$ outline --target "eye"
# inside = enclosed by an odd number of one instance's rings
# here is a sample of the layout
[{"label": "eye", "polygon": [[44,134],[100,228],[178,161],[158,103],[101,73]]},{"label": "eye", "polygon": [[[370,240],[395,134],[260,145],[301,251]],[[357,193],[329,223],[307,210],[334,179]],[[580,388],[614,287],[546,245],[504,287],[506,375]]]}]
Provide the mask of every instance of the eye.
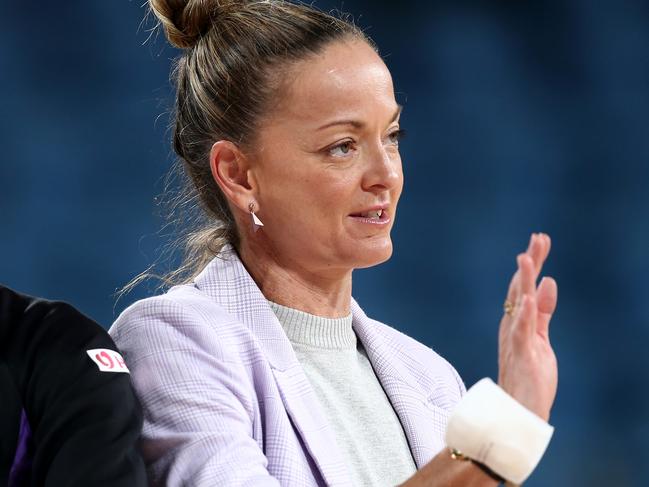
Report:
[{"label": "eye", "polygon": [[396,146],[400,145],[399,144],[399,142],[405,135],[405,131],[402,129],[397,129],[389,134],[388,137],[389,142]]},{"label": "eye", "polygon": [[354,141],[345,141],[329,148],[327,151],[329,154],[335,157],[344,157],[349,155],[354,149]]}]

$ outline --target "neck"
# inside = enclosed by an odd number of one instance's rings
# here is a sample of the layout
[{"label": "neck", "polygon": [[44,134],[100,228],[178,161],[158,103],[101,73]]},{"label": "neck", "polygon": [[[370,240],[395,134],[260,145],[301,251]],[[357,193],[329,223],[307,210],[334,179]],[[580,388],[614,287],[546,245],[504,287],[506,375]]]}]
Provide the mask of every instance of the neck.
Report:
[{"label": "neck", "polygon": [[275,252],[269,247],[242,242],[239,251],[240,258],[265,297],[269,300],[284,306],[300,310],[317,316],[336,318],[348,316],[350,312],[352,281],[352,269],[343,270],[319,269],[309,266],[292,258],[282,256]]}]

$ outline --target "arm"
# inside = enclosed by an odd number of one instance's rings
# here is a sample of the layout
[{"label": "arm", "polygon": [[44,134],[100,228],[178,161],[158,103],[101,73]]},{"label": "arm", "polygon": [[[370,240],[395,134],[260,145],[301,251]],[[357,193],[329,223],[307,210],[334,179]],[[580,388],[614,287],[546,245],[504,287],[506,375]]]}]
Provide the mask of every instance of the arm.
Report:
[{"label": "arm", "polygon": [[252,437],[255,405],[257,401],[251,381],[241,363],[230,353],[214,331],[214,316],[210,316],[210,323],[187,303],[176,302],[167,297],[159,297],[137,303],[122,314],[110,331],[123,352],[132,374],[134,385],[142,403],[145,419],[142,441],[142,447],[152,484],[172,487],[184,485],[201,486],[224,485],[279,486],[279,482],[270,476],[261,445]]},{"label": "arm", "polygon": [[51,486],[144,486],[146,482],[143,463],[135,446],[141,425],[140,410],[132,391],[128,373],[102,373],[90,359],[85,350],[96,348],[115,349],[113,342],[103,329],[67,304],[31,299],[0,288],[0,315],[2,319],[2,354],[18,391],[32,431],[35,450],[31,475],[33,484]]},{"label": "arm", "polygon": [[[527,251],[517,257],[518,268],[511,281],[507,296],[507,302],[512,304],[514,309],[507,309],[500,323],[499,340],[499,384],[503,390],[544,421],[548,420],[557,389],[557,362],[549,340],[549,324],[556,307],[557,297],[557,287],[553,278],[544,278],[537,287],[536,282],[550,250],[550,239],[546,234],[532,235]],[[500,483],[477,463],[456,461],[446,449],[440,453],[405,483],[402,487],[495,487]]]}]

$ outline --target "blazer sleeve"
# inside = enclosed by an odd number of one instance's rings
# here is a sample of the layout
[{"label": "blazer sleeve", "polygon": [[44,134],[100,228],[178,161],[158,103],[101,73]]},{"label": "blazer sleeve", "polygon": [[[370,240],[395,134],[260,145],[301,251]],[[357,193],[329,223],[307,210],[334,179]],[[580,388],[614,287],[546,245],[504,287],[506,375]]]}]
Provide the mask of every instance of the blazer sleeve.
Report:
[{"label": "blazer sleeve", "polygon": [[128,373],[103,373],[88,355],[87,350],[101,348],[115,351],[116,347],[104,329],[69,305],[26,297],[0,287],[0,353],[7,366],[31,428],[34,445],[34,454],[31,472],[32,485],[67,487],[106,486],[135,487],[147,485],[143,462],[136,446],[142,422],[141,411],[131,387]]},{"label": "blazer sleeve", "polygon": [[251,363],[245,366],[235,353],[227,349],[216,330],[220,321],[232,319],[218,308],[209,316],[188,302],[164,295],[137,302],[119,317],[110,332],[123,353],[144,411],[142,449],[151,483],[155,485],[174,487],[183,485],[202,486],[226,485],[231,486],[279,486],[279,482],[269,474],[262,444],[253,438],[253,425],[257,401],[250,376]]}]

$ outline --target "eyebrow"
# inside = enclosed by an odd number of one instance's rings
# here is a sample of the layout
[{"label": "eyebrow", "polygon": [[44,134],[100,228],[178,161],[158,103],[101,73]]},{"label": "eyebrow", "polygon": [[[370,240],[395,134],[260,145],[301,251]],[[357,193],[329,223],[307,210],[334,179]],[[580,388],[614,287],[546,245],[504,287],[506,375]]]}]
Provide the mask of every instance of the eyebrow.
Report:
[{"label": "eyebrow", "polygon": [[[318,128],[317,130],[322,130],[333,126],[340,125],[350,125],[358,129],[362,128],[365,124],[361,121],[350,119],[345,119],[341,120],[336,120],[328,123]],[[398,104],[395,112],[390,121],[390,123],[394,122],[400,115],[403,109],[402,105]]]}]

